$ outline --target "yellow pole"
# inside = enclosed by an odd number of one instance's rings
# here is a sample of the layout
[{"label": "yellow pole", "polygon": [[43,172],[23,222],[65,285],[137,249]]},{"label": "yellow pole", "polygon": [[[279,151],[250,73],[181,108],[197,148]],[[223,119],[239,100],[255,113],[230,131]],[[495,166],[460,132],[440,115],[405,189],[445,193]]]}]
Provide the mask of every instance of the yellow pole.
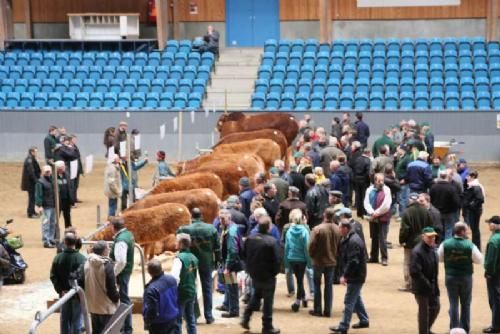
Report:
[{"label": "yellow pole", "polygon": [[177,160],[178,162],[181,161],[182,155],[182,138],[183,120],[183,112],[181,111],[179,111],[178,122],[178,145]]},{"label": "yellow pole", "polygon": [[228,112],[228,93],[226,88],[225,91],[225,99],[224,110],[224,114],[226,114],[227,116]]}]

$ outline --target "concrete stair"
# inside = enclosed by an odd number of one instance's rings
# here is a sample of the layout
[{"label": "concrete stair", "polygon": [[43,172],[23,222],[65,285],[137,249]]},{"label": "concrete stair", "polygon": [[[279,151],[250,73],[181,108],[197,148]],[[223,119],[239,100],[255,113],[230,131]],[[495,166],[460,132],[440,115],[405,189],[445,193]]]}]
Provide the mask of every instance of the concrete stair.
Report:
[{"label": "concrete stair", "polygon": [[216,64],[215,73],[212,74],[212,80],[211,84],[207,89],[207,96],[204,102],[203,106],[210,109],[215,108],[220,110],[225,108],[226,91],[227,93],[227,108],[232,110],[241,109],[249,109],[251,102],[251,96],[253,92],[254,82],[257,78],[257,73],[260,62],[260,57],[262,52],[262,48],[226,48],[221,50],[219,61]]}]

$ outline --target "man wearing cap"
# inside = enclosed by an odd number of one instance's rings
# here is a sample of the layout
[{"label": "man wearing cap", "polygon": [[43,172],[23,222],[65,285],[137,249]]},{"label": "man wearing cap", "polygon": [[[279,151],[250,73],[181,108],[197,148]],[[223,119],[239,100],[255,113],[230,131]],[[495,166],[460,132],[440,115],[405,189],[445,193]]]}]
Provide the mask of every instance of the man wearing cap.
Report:
[{"label": "man wearing cap", "polygon": [[361,295],[361,291],[366,279],[367,272],[366,261],[366,249],[364,244],[358,235],[354,232],[350,223],[345,221],[340,224],[340,232],[342,237],[340,249],[342,268],[342,276],[340,279],[340,283],[347,286],[346,293],[344,299],[344,310],[342,318],[338,326],[333,326],[329,328],[332,332],[337,333],[348,334],[353,311],[358,315],[359,322],[351,327],[357,329],[369,327],[369,318],[364,305]]},{"label": "man wearing cap", "polygon": [[250,228],[249,221],[245,215],[241,212],[241,208],[240,199],[235,195],[230,195],[226,201],[227,208],[230,213],[231,217],[231,221],[237,225],[239,233],[242,237],[247,235]]},{"label": "man wearing cap", "polygon": [[192,224],[179,227],[176,234],[184,233],[189,235],[191,239],[191,244],[190,248],[192,253],[199,260],[198,267],[203,297],[204,311],[204,316],[207,324],[214,323],[214,318],[212,312],[212,273],[214,266],[220,259],[220,248],[219,239],[217,231],[213,225],[205,223],[202,219],[202,211],[198,208],[191,209]]},{"label": "man wearing cap", "polygon": [[410,259],[412,250],[418,242],[423,228],[429,226],[433,226],[433,222],[429,213],[428,210],[421,206],[418,201],[419,195],[413,192],[409,197],[409,204],[402,216],[399,234],[399,242],[404,248],[404,261],[403,265],[404,281],[404,287],[398,290],[408,292],[411,292],[410,265]]},{"label": "man wearing cap", "polygon": [[288,198],[282,202],[281,202],[277,213],[275,219],[276,224],[281,234],[284,226],[289,223],[289,216],[290,212],[294,209],[301,209],[304,214],[306,213],[306,207],[305,203],[300,200],[300,190],[296,187],[290,185],[288,193]]},{"label": "man wearing cap", "polygon": [[[289,185],[289,183],[282,178],[280,176],[278,168],[274,167],[273,167],[269,169],[270,178],[269,183],[274,184],[276,188],[277,192],[277,198],[279,202],[280,202],[284,201],[287,197]],[[270,217],[274,218],[273,216]]]},{"label": "man wearing cap", "polygon": [[438,278],[438,257],[435,248],[435,239],[437,235],[436,231],[431,227],[425,227],[422,231],[422,241],[415,246],[411,254],[410,271],[412,290],[418,305],[418,322],[419,334],[428,334],[432,332],[430,330],[438,315],[440,310]]},{"label": "man wearing cap", "polygon": [[388,255],[386,242],[389,229],[389,224],[391,216],[391,208],[392,198],[390,189],[384,183],[384,175],[380,173],[374,175],[374,183],[367,189],[364,201],[364,207],[368,215],[370,215],[370,236],[372,240],[372,243],[369,263],[378,263],[379,251],[380,250],[382,265],[387,266]]},{"label": "man wearing cap", "polygon": [[492,234],[487,244],[484,261],[485,275],[486,279],[489,302],[492,313],[492,323],[490,327],[483,330],[483,333],[500,333],[500,216],[494,216],[486,221],[489,225],[489,229],[492,233]]},{"label": "man wearing cap", "polygon": [[[470,332],[470,309],[472,296],[473,276],[473,263],[482,264],[482,256],[478,248],[471,241],[467,239],[468,225],[462,222],[457,222],[454,226],[454,231],[453,238],[448,239],[439,246],[438,253],[440,261],[444,261],[445,269],[445,284],[448,294],[450,306],[449,312],[450,318],[450,329],[460,327],[466,330],[466,332]],[[460,316],[459,313],[459,302],[460,304]]]},{"label": "man wearing cap", "polygon": [[443,228],[442,235],[443,239],[451,238],[454,224],[459,220],[459,210],[461,205],[461,201],[456,187],[450,182],[448,174],[446,171],[440,171],[438,181],[433,184],[430,190],[430,196],[432,205],[436,207],[440,211]]},{"label": "man wearing cap", "polygon": [[55,239],[56,218],[55,207],[55,197],[52,179],[52,167],[46,164],[42,169],[42,175],[35,186],[35,199],[36,211],[43,211],[44,218],[42,222],[42,240],[44,248],[51,248],[55,247],[56,240]]},{"label": "man wearing cap", "polygon": [[[332,287],[334,278],[335,267],[337,263],[338,250],[341,237],[339,229],[334,222],[335,216],[335,209],[330,207],[325,210],[324,215],[323,222],[314,228],[311,233],[309,247],[308,251],[313,264],[314,296],[314,309],[309,312],[313,316],[320,316],[330,317],[332,305],[333,295]],[[322,308],[321,281],[324,275],[324,308]]]},{"label": "man wearing cap", "polygon": [[332,209],[333,207],[333,211],[335,212],[343,208],[344,208],[344,204],[342,202],[343,193],[341,191],[337,190],[333,190],[329,191],[329,204]]},{"label": "man wearing cap", "polygon": [[308,189],[305,199],[307,218],[308,216],[308,224],[311,229],[318,225],[322,222],[323,218],[323,214],[324,210],[328,207],[328,194],[326,190],[321,186],[316,184],[316,182],[314,174],[307,174],[305,178]]},{"label": "man wearing cap", "polygon": [[242,177],[239,181],[239,199],[241,206],[241,211],[245,216],[248,220],[251,214],[250,205],[254,196],[255,196],[255,192],[250,188],[250,181],[248,177]]}]

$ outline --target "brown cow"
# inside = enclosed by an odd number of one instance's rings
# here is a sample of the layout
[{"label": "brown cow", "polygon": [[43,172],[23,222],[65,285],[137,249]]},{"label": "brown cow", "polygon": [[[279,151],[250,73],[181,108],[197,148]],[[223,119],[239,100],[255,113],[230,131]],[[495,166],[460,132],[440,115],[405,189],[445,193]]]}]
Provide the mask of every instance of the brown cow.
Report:
[{"label": "brown cow", "polygon": [[286,137],[288,145],[291,145],[298,133],[299,128],[295,117],[291,114],[279,112],[273,112],[250,115],[246,115],[241,112],[232,112],[230,113],[221,115],[217,123],[216,127],[220,134],[220,137],[223,138],[231,133],[240,132],[246,132],[264,129],[275,129],[281,131]]},{"label": "brown cow", "polygon": [[217,144],[213,146],[213,150],[217,147],[222,144],[227,144],[245,141],[257,139],[270,139],[277,143],[280,147],[282,157],[286,156],[288,145],[287,139],[281,131],[274,129],[264,129],[260,130],[246,132],[239,132],[230,134],[221,138]]},{"label": "brown cow", "polygon": [[281,153],[279,145],[273,141],[269,139],[256,139],[252,140],[227,144],[223,144],[217,147],[213,152],[217,154],[221,153],[246,154],[254,154],[260,157],[264,161],[266,170],[274,166],[274,161],[281,158]]},{"label": "brown cow", "polygon": [[258,156],[254,154],[226,154],[222,153],[220,154],[214,153],[210,154],[203,155],[191,160],[179,163],[178,174],[185,173],[195,170],[210,162],[218,162],[220,161],[231,162],[242,168],[246,171],[249,176],[252,176],[258,173],[266,172],[264,161]]},{"label": "brown cow", "polygon": [[199,208],[202,213],[204,221],[211,224],[218,214],[219,202],[220,201],[216,194],[211,189],[205,188],[195,189],[159,194],[148,196],[141,200],[136,202],[125,211],[126,212],[145,209],[157,206],[166,203],[177,203],[185,205],[190,211],[194,208]]},{"label": "brown cow", "polygon": [[[144,247],[144,252],[151,258],[155,247],[155,243],[160,242],[167,238],[171,235],[176,233],[178,227],[191,223],[191,216],[189,210],[185,205],[176,203],[167,203],[151,208],[124,212],[122,216],[126,227],[134,236],[135,241],[139,244]],[[104,229],[97,233],[92,240],[104,240],[111,241],[114,233],[110,223]]]},{"label": "brown cow", "polygon": [[226,199],[230,195],[239,193],[239,179],[245,176],[249,176],[247,172],[241,167],[236,164],[231,162],[221,161],[211,161],[204,164],[197,169],[191,171],[183,175],[190,175],[191,173],[208,172],[213,173],[219,176],[222,181],[223,185],[223,192],[222,199]]},{"label": "brown cow", "polygon": [[149,194],[158,194],[176,191],[203,188],[208,188],[214,191],[216,195],[221,199],[223,195],[223,184],[219,176],[213,173],[207,172],[200,172],[198,173],[191,173],[188,175],[181,175],[174,178],[162,181],[151,190]]}]

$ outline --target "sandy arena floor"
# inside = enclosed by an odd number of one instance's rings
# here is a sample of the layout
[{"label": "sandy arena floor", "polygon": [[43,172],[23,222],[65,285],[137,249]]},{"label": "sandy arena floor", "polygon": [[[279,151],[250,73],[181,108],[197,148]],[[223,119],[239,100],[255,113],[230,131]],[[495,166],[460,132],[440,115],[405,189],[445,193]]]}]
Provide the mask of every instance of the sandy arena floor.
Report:
[{"label": "sandy arena floor", "polygon": [[[26,218],[26,210],[27,194],[20,191],[21,163],[1,163],[0,168],[0,223],[9,218],[15,218],[12,228],[14,234],[19,233],[23,235],[25,246],[21,251],[29,265],[27,273],[27,282],[21,286],[5,286],[0,291],[0,334],[15,334],[28,332],[32,320],[37,310],[44,309],[46,300],[56,297],[49,280],[50,264],[55,254],[54,250],[42,248],[40,220]],[[389,251],[389,267],[383,267],[377,264],[370,264],[368,270],[368,279],[363,290],[363,296],[370,318],[370,328],[351,332],[368,334],[383,333],[417,333],[417,308],[412,294],[396,291],[402,284],[403,276],[402,272],[403,250],[397,247]],[[337,325],[342,313],[345,288],[341,286],[334,286],[334,298],[333,317],[328,319],[312,317],[303,308],[296,315],[289,310],[293,299],[287,298],[283,275],[280,275],[275,301],[274,325],[282,330],[282,333],[329,333],[328,326]],[[103,167],[101,163],[92,173],[81,180],[80,198],[84,202],[72,211],[73,223],[83,236],[96,228],[96,206],[100,204],[102,217],[107,209],[107,201],[103,193]],[[489,326],[491,319],[482,267],[475,265],[473,297],[472,302],[472,326],[471,333],[480,333],[482,328]],[[479,168],[481,182],[486,187],[487,197],[483,219],[500,213],[496,205],[500,199],[500,192],[496,187],[500,174],[500,168]],[[226,320],[218,318],[212,326],[200,324],[198,330],[201,334],[224,333],[243,333],[236,319]],[[443,285],[444,279],[442,265],[440,276],[441,290],[441,312],[433,329],[435,333],[447,333],[449,319],[447,294]],[[58,315],[54,315],[41,326],[38,333],[58,333]],[[140,171],[140,184],[145,188],[149,187],[153,167],[149,166]],[[392,222],[389,237],[394,245],[398,244],[399,223]],[[261,333],[260,314],[256,312],[251,323],[252,333]],[[142,318],[138,314],[134,318],[135,333],[144,333]],[[484,246],[489,236],[486,224],[482,224],[482,239]],[[353,322],[358,321],[354,315]]]}]

